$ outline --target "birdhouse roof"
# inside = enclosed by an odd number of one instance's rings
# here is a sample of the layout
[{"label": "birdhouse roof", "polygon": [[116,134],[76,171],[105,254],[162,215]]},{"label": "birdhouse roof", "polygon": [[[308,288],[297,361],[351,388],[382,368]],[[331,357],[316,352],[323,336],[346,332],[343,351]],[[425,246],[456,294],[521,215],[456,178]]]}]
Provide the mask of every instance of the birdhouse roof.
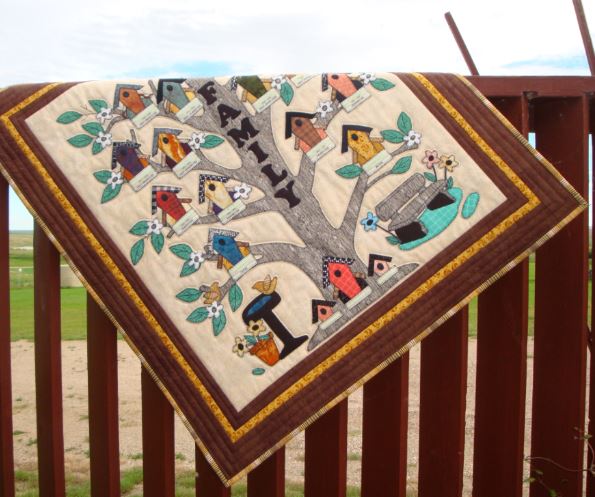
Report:
[{"label": "birdhouse roof", "polygon": [[138,84],[117,84],[115,88],[114,95],[114,102],[113,107],[114,109],[119,105],[120,101],[120,90],[123,89],[130,89],[136,91],[140,90],[143,86]]},{"label": "birdhouse roof", "polygon": [[204,203],[205,199],[205,189],[204,185],[207,180],[213,181],[217,181],[222,183],[226,183],[229,179],[229,177],[216,175],[203,174],[199,175],[198,194],[198,203],[200,204]]},{"label": "birdhouse roof", "polygon": [[309,120],[316,117],[316,113],[296,112],[286,112],[285,129],[285,138],[287,139],[291,137],[292,133],[291,119],[295,117],[302,117]]},{"label": "birdhouse roof", "polygon": [[349,266],[354,263],[354,259],[330,256],[323,257],[322,272],[323,272],[322,283],[324,288],[328,287],[330,284],[328,266],[329,263],[335,263],[344,265]]},{"label": "birdhouse roof", "polygon": [[114,169],[118,166],[117,159],[121,148],[131,148],[135,150],[140,149],[140,144],[129,140],[122,142],[113,142],[112,152],[111,159],[111,168]]},{"label": "birdhouse roof", "polygon": [[169,128],[154,128],[153,134],[152,151],[152,156],[156,155],[158,150],[158,136],[163,133],[173,134],[174,136],[178,136],[183,131],[179,129]]},{"label": "birdhouse roof", "polygon": [[209,244],[211,244],[215,235],[217,235],[228,236],[234,239],[239,235],[239,232],[233,231],[234,230],[229,230],[217,228],[210,228],[208,234],[208,240]]},{"label": "birdhouse roof", "polygon": [[348,144],[348,133],[351,131],[362,131],[365,133],[370,134],[373,128],[365,126],[357,125],[351,125],[347,124],[342,126],[342,133],[341,154],[347,151],[348,147],[347,142]]},{"label": "birdhouse roof", "polygon": [[151,213],[154,214],[157,212],[157,193],[162,191],[169,192],[176,194],[181,191],[181,187],[167,186],[152,186],[152,196]]},{"label": "birdhouse roof", "polygon": [[381,261],[390,262],[392,261],[392,257],[378,254],[371,253],[369,256],[368,271],[368,276],[372,276],[374,273],[374,265],[376,261]]},{"label": "birdhouse roof", "polygon": [[156,100],[158,104],[162,102],[164,98],[164,85],[168,83],[174,83],[180,85],[186,81],[184,78],[171,78],[167,79],[159,79],[158,83],[157,90]]},{"label": "birdhouse roof", "polygon": [[319,321],[318,320],[318,307],[320,306],[324,306],[333,307],[336,305],[336,301],[326,300],[313,299],[312,302],[312,324],[314,324]]}]

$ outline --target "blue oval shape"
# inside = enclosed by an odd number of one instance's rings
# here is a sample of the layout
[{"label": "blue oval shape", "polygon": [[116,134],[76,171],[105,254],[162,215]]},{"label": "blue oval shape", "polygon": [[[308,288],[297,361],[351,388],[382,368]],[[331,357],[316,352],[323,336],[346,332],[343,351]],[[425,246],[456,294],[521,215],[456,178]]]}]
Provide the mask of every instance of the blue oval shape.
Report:
[{"label": "blue oval shape", "polygon": [[478,204],[480,200],[480,194],[476,192],[471,192],[467,197],[462,208],[461,214],[464,219],[470,218],[475,212],[477,208]]},{"label": "blue oval shape", "polygon": [[261,375],[265,373],[265,369],[261,368],[255,368],[252,370],[252,374],[257,376]]}]

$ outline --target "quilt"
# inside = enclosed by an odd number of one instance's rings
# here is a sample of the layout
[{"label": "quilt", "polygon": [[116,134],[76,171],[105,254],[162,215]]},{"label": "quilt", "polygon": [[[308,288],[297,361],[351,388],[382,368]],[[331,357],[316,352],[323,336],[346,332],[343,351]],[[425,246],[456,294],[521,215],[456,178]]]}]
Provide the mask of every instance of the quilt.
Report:
[{"label": "quilt", "polygon": [[399,357],[582,211],[586,204],[558,171],[523,138],[465,78],[448,74],[330,73],[200,78],[181,78],[19,85],[0,91],[0,170],[140,358],[192,434],[201,451],[225,484],[230,486],[314,420]]}]

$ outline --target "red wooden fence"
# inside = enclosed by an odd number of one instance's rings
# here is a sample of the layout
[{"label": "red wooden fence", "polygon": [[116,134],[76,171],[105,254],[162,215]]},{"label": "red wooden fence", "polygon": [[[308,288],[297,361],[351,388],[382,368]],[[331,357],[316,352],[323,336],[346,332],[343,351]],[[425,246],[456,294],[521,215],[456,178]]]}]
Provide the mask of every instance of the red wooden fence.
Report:
[{"label": "red wooden fence", "polygon": [[[531,457],[553,459],[559,466],[536,459],[534,468],[547,467],[548,480],[567,497],[582,496],[586,478],[586,495],[595,497],[595,478],[587,471],[565,471],[561,466],[577,470],[592,462],[584,459],[585,445],[575,429],[585,427],[587,389],[586,378],[589,331],[587,321],[588,229],[586,212],[540,249],[536,257],[536,275]],[[473,495],[477,497],[519,497],[522,493],[525,432],[528,314],[528,264],[522,264],[499,280],[480,296],[478,307],[477,378],[474,436]],[[467,374],[467,309],[456,314],[422,343],[418,491],[420,497],[457,497],[462,496]],[[533,130],[539,147],[581,194],[588,195],[588,138],[595,128],[595,77],[471,77],[472,82],[526,135]],[[35,228],[35,351],[38,429],[39,493],[41,497],[65,496],[60,337],[59,256],[41,229]],[[362,497],[406,497],[409,359],[406,354],[364,386]],[[92,299],[88,298],[89,435],[92,497],[119,497],[119,460],[116,331]],[[343,401],[306,430],[305,497],[343,497],[346,493],[347,455],[347,401]],[[142,411],[145,497],[173,497],[175,492],[174,413],[148,374],[142,373]],[[0,177],[0,497],[15,496],[12,421],[8,254],[8,184]],[[284,495],[285,453],[281,449],[248,476],[249,497],[280,497]],[[196,490],[198,497],[221,497],[230,496],[198,451],[196,455]],[[589,382],[590,420],[595,414],[595,383]],[[530,497],[548,496],[545,486],[532,483]]]}]

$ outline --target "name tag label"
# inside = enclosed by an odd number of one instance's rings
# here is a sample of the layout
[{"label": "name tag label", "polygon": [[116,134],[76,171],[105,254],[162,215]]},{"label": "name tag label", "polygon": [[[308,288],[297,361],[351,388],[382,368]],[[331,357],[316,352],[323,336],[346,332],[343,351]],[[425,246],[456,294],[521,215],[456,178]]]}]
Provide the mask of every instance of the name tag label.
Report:
[{"label": "name tag label", "polygon": [[311,161],[315,163],[321,158],[336,147],[335,143],[329,138],[331,137],[327,137],[324,139],[307,152],[306,154]]},{"label": "name tag label", "polygon": [[246,205],[244,203],[241,199],[238,199],[230,205],[221,211],[217,215],[222,224],[225,224],[231,220],[240,213],[246,209]]},{"label": "name tag label", "polygon": [[248,255],[235,265],[230,268],[229,271],[230,276],[236,281],[240,279],[244,275],[251,269],[257,265],[257,261],[252,254],[248,254]]},{"label": "name tag label", "polygon": [[197,114],[203,107],[202,102],[197,98],[193,98],[192,100],[176,113],[176,117],[180,122],[184,123],[193,116]]},{"label": "name tag label", "polygon": [[257,112],[259,113],[265,110],[269,107],[280,98],[279,94],[275,89],[271,89],[261,97],[255,101],[252,105]]},{"label": "name tag label", "polygon": [[175,166],[172,169],[174,173],[178,178],[182,178],[184,176],[190,171],[196,167],[200,162],[200,158],[193,150],[183,159]]},{"label": "name tag label", "polygon": [[190,208],[183,217],[178,220],[172,227],[173,231],[179,236],[189,229],[199,218],[198,213],[194,209]]},{"label": "name tag label", "polygon": [[367,287],[362,290],[353,298],[346,303],[346,308],[351,309],[360,303],[367,297],[371,294],[371,287]]},{"label": "name tag label", "polygon": [[292,83],[297,87],[300,87],[314,77],[314,75],[310,75],[298,74],[291,78]]},{"label": "name tag label", "polygon": [[352,95],[341,102],[341,106],[348,112],[350,112],[370,97],[369,92],[365,88],[361,88]]},{"label": "name tag label", "polygon": [[391,161],[392,157],[386,150],[382,150],[364,164],[362,167],[367,174],[371,176],[382,167]]},{"label": "name tag label", "polygon": [[147,124],[154,118],[159,115],[159,108],[155,104],[151,104],[138,114],[131,119],[136,128],[141,128]]},{"label": "name tag label", "polygon": [[130,185],[135,192],[137,192],[143,188],[153,180],[157,175],[157,171],[150,166],[147,166],[139,173],[133,178],[129,182]]}]

